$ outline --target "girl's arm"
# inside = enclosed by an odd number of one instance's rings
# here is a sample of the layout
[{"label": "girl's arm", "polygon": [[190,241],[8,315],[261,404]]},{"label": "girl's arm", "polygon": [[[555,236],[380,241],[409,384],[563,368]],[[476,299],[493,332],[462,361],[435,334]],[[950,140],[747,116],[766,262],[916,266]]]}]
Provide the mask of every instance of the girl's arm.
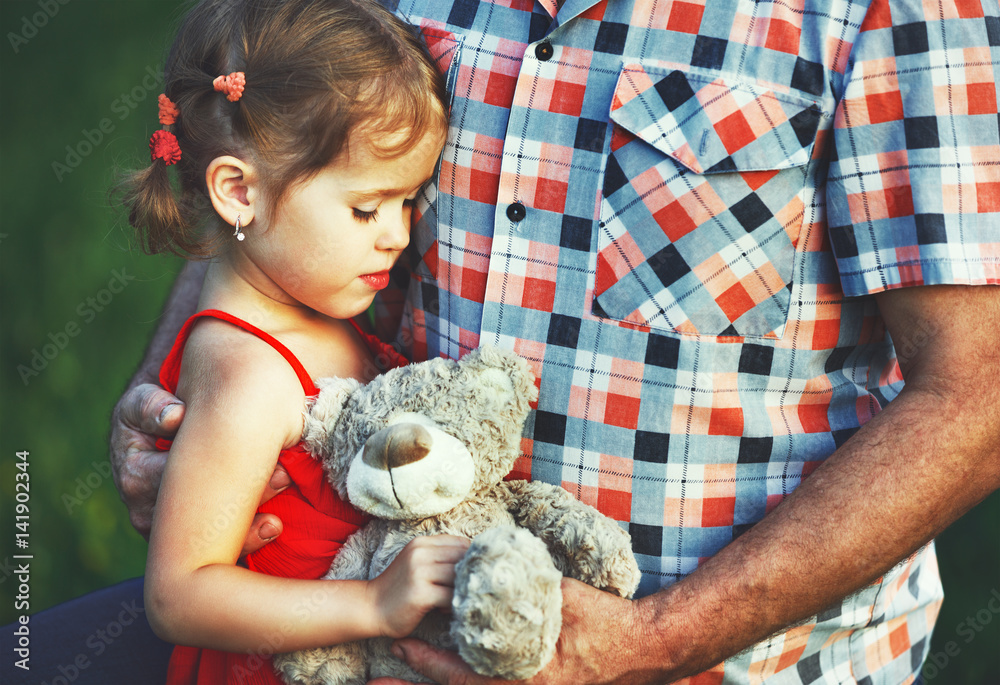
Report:
[{"label": "girl's arm", "polygon": [[[196,311],[208,262],[188,261],[178,277],[160,316],[160,320],[141,364],[112,412],[109,455],[115,485],[128,511],[131,524],[144,538],[149,539],[154,507],[168,453],[155,449],[157,437],[173,438],[184,415],[184,403],[158,385],[158,371],[184,322]],[[257,551],[281,532],[282,523],[274,514],[262,513],[255,517],[243,545],[243,555]],[[261,501],[266,501],[289,485],[287,473],[279,466],[272,475]]]},{"label": "girl's arm", "polygon": [[[406,635],[429,610],[450,603],[453,565],[465,550],[463,540],[446,538],[418,544],[376,581],[307,581],[266,576],[235,565],[262,492],[272,472],[280,450],[299,441],[304,401],[301,386],[286,362],[265,343],[217,322],[205,321],[194,331],[184,356],[185,373],[179,392],[187,402],[187,414],[170,453],[156,506],[146,574],[146,610],[156,634],[171,642],[240,652],[289,651],[381,635]],[[411,619],[400,624],[395,611]]]}]

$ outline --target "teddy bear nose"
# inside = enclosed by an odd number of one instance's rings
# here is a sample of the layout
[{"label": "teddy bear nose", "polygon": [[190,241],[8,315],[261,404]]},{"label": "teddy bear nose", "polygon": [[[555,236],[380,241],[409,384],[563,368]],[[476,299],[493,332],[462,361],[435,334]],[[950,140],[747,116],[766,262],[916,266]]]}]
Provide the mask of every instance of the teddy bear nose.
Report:
[{"label": "teddy bear nose", "polygon": [[429,431],[423,426],[413,423],[399,423],[387,427],[372,435],[366,442],[362,457],[364,463],[374,468],[387,470],[422,460],[429,452],[433,444],[433,439]]}]

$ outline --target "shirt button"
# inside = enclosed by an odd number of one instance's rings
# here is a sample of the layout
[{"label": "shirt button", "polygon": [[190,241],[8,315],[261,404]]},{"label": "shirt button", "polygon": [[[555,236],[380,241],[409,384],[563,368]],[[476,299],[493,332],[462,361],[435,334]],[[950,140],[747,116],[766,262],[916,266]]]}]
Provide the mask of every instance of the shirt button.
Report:
[{"label": "shirt button", "polygon": [[546,41],[535,46],[535,55],[538,60],[543,61],[547,61],[553,57],[554,50],[550,42]]},{"label": "shirt button", "polygon": [[512,203],[506,209],[506,214],[509,220],[516,222],[522,221],[526,215],[526,210],[523,204],[519,203]]}]

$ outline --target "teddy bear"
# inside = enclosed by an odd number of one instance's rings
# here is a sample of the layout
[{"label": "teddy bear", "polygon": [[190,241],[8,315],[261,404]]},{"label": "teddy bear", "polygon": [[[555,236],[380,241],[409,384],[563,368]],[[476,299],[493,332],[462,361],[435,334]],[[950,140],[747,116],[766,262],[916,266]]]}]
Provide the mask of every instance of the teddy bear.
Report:
[{"label": "teddy bear", "polygon": [[[341,496],[374,518],[346,541],[325,579],[372,579],[379,575],[410,540],[419,535],[446,534],[465,536],[473,540],[464,558],[457,565],[452,612],[429,612],[412,635],[440,647],[456,651],[479,674],[509,679],[527,678],[538,672],[552,657],[561,628],[561,578],[566,575],[622,597],[631,597],[638,585],[639,573],[628,533],[613,521],[556,486],[547,483],[504,480],[520,455],[521,433],[538,390],[528,363],[513,352],[482,346],[456,361],[439,358],[391,370],[365,385],[349,378],[319,380],[320,393],[307,416],[304,434],[308,450],[321,461],[329,480]],[[309,685],[360,685],[375,677],[389,676],[417,682],[428,681],[390,653],[391,638],[374,639],[275,655],[273,665],[286,682]]]}]

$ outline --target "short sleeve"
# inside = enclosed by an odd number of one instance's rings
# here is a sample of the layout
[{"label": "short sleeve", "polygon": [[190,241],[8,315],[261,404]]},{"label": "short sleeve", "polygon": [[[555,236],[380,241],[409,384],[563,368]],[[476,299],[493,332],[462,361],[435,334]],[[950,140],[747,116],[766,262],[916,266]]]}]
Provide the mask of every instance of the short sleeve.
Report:
[{"label": "short sleeve", "polygon": [[936,3],[913,0],[873,0],[852,49],[843,92],[836,114],[827,192],[829,234],[845,294],[852,297],[916,284],[1000,284],[1000,118],[998,114],[998,84],[1000,77],[1000,8],[994,0],[955,0]]}]

